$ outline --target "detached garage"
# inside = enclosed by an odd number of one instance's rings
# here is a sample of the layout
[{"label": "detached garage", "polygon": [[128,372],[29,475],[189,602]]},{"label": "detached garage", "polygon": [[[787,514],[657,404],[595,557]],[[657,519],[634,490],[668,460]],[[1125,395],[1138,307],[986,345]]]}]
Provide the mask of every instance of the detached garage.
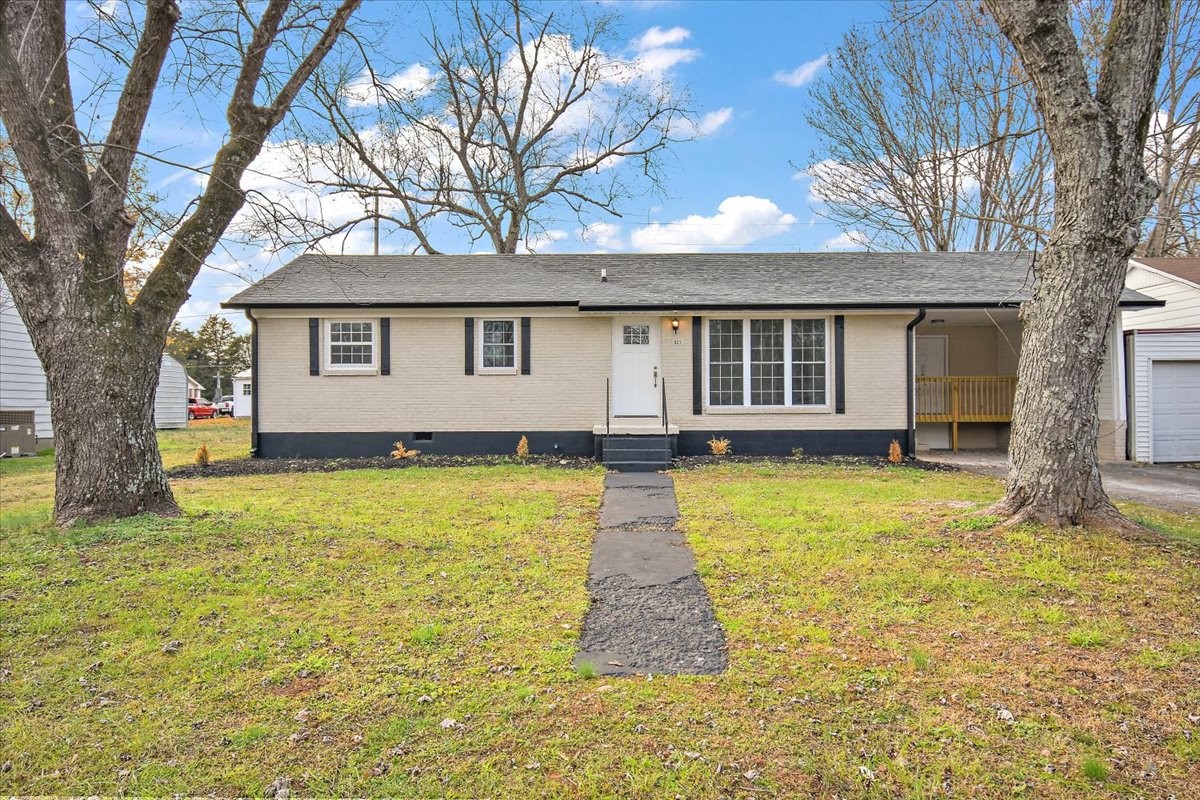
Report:
[{"label": "detached garage", "polygon": [[1129,396],[1129,451],[1132,461],[1155,463],[1200,461],[1200,329],[1135,330],[1126,333],[1126,341]]}]

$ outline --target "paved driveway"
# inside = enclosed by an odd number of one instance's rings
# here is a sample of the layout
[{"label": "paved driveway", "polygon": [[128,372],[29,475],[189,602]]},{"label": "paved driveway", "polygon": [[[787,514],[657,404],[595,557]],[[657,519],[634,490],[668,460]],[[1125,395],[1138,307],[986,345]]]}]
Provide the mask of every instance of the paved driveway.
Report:
[{"label": "paved driveway", "polygon": [[[1200,513],[1200,465],[1137,465],[1127,462],[1102,463],[1101,469],[1105,489],[1114,499],[1134,501],[1189,515]],[[921,460],[954,465],[968,471],[1004,478],[1008,471],[1008,454],[997,452],[961,451],[957,453],[939,451],[920,455]]]}]

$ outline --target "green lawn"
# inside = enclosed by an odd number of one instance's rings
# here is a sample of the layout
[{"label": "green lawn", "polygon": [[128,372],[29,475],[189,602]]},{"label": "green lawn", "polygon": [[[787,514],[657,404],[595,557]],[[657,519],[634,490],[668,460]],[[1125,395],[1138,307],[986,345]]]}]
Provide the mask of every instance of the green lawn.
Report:
[{"label": "green lawn", "polygon": [[[728,465],[675,474],[685,527],[730,643],[730,670],[720,677],[587,679],[572,672],[571,661],[587,601],[584,581],[603,474],[527,466],[371,471],[178,481],[184,518],[146,518],[60,533],[47,525],[53,468],[48,458],[0,463],[0,736],[0,794],[258,794],[282,775],[299,795],[630,796],[1012,797],[1193,796],[1200,777],[1200,600],[1200,528],[1196,520],[1130,507],[1160,533],[1141,542],[1076,532],[982,530],[963,516],[998,496],[998,482],[964,474],[798,465]],[[186,463],[202,442],[219,458],[245,455],[245,428],[239,424],[201,423],[161,436],[167,463]]]}]

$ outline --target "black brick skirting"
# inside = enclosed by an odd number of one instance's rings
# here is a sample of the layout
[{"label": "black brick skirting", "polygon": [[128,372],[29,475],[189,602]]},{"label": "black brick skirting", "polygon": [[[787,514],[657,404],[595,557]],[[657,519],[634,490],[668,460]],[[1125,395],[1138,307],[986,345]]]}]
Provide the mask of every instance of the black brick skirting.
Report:
[{"label": "black brick skirting", "polygon": [[[256,456],[267,458],[353,458],[387,456],[397,441],[428,454],[447,455],[495,455],[514,454],[521,436],[527,436],[531,453],[571,456],[597,456],[601,439],[590,431],[538,431],[432,432],[432,439],[417,438],[416,432],[299,433],[259,432]],[[885,456],[893,438],[906,444],[906,432],[902,430],[781,430],[725,431],[715,427],[712,431],[683,431],[671,438],[672,454],[685,456],[709,454],[708,440],[714,435],[730,439],[733,454],[785,456],[800,448],[809,455]]]}]

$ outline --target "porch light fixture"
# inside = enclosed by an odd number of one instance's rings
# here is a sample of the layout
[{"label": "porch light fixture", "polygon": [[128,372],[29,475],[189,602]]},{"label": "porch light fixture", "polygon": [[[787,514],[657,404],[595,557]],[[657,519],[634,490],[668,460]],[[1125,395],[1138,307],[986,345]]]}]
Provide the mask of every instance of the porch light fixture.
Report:
[{"label": "porch light fixture", "polygon": [[680,325],[679,319],[676,317],[671,320],[671,325],[673,332],[678,333]]}]

